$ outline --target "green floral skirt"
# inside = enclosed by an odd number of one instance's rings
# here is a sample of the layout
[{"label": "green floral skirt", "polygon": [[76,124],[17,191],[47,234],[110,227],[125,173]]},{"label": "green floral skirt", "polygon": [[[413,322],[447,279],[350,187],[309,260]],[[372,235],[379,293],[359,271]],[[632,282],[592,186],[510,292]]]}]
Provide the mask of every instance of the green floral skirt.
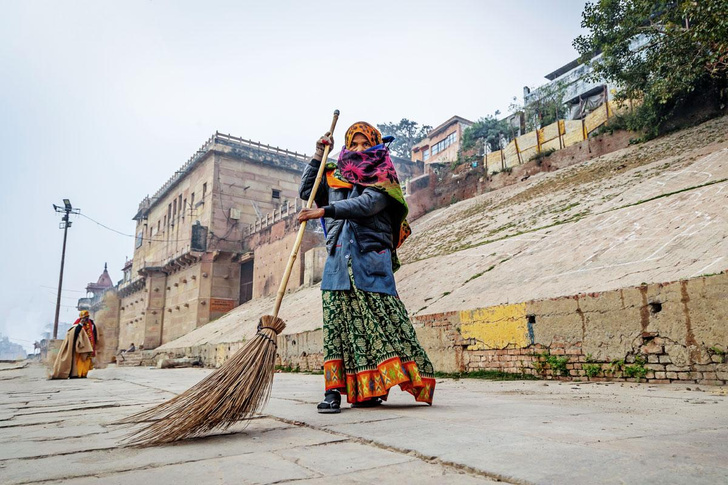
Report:
[{"label": "green floral skirt", "polygon": [[324,348],[324,372],[327,390],[336,389],[345,394],[349,403],[355,403],[378,397],[386,399],[391,388],[397,385],[403,390],[411,393],[417,401],[432,404],[435,386],[433,365],[418,341],[405,307],[398,297],[390,295],[359,290],[354,284],[352,270],[348,268],[352,289],[343,291],[322,290],[324,324],[323,328]]}]

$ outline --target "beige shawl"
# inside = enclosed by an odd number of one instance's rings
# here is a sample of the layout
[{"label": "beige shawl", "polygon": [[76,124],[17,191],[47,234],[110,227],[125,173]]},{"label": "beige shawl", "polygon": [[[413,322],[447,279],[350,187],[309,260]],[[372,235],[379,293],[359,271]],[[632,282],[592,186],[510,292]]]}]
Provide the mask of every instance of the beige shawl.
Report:
[{"label": "beige shawl", "polygon": [[78,353],[88,353],[93,352],[93,348],[90,339],[82,327],[78,334],[78,337],[74,339],[75,334],[77,329],[75,324],[67,332],[54,364],[51,379],[66,379],[77,374],[75,367],[75,360],[74,355]]}]

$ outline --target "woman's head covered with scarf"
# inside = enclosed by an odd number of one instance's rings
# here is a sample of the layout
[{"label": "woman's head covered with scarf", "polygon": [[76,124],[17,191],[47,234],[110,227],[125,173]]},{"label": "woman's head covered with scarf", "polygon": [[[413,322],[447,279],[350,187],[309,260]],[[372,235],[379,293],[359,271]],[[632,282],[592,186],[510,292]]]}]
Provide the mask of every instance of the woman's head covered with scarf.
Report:
[{"label": "woman's head covered with scarf", "polygon": [[[332,171],[327,173],[327,181],[330,187],[345,187],[349,188],[354,184],[377,189],[394,199],[395,203],[390,209],[394,215],[395,225],[393,229],[393,244],[395,249],[401,245],[411,232],[406,217],[408,210],[395,168],[391,160],[388,148],[384,146],[381,132],[369,123],[359,121],[350,126],[345,135],[345,145],[339,155],[338,163],[326,166]],[[394,258],[393,263],[395,270],[399,266],[399,262]]]},{"label": "woman's head covered with scarf", "polygon": [[345,148],[348,150],[353,150],[355,145],[354,141],[355,135],[359,134],[366,138],[370,148],[382,144],[382,136],[380,131],[370,124],[362,121],[358,121],[349,127],[345,135]]}]

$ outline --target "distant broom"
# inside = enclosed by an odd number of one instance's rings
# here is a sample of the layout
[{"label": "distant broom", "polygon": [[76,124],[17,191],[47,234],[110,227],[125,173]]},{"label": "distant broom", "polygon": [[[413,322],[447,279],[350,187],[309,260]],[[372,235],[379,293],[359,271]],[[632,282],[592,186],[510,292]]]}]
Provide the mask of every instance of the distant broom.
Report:
[{"label": "distant broom", "polygon": [[[307,220],[301,225],[279,288],[273,314],[261,317],[256,335],[251,341],[238,351],[217,370],[183,393],[155,407],[123,419],[118,423],[129,424],[152,422],[144,428],[131,434],[128,439],[129,444],[143,447],[159,445],[201,435],[216,429],[225,430],[237,422],[249,419],[265,405],[269,398],[272,386],[277,346],[277,336],[285,327],[285,322],[277,317],[287,284],[303,238]],[[331,145],[326,145],[320,167],[306,207],[311,209],[320,184]],[[340,113],[335,110],[330,130],[332,136]]]}]

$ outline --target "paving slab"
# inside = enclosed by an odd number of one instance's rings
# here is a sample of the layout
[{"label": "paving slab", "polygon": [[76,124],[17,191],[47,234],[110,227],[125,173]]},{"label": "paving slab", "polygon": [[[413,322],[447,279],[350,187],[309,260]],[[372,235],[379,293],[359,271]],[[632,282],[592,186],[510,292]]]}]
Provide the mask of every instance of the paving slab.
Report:
[{"label": "paving slab", "polygon": [[[359,438],[275,416],[261,416],[221,432],[171,445],[152,448],[124,447],[124,439],[133,428],[116,424],[117,420],[137,412],[152,403],[162,402],[206,376],[211,371],[199,369],[187,369],[182,372],[142,368],[97,370],[86,381],[47,381],[41,368],[31,366],[13,371],[19,377],[3,388],[11,398],[0,402],[0,408],[7,419],[0,423],[0,484],[52,483],[120,483],[152,482],[158,485],[202,482],[208,483],[264,484],[339,479],[354,483],[372,482],[391,483],[398,477],[406,476],[419,483],[441,483],[442,477],[454,477],[453,483],[494,483],[486,474],[424,460],[416,455],[366,442]],[[314,394],[309,390],[310,380],[290,380],[300,398],[285,398],[287,404],[298,408],[301,417],[311,413]],[[398,416],[360,417],[347,422],[398,420]]]},{"label": "paving slab", "polygon": [[[376,409],[351,409],[345,405],[340,415],[318,415],[314,406],[321,399],[322,377],[315,375],[277,374],[272,397],[264,412],[274,418],[322,430],[365,443],[447,465],[449,470],[474,470],[484,476],[516,483],[715,483],[728,481],[728,452],[723,443],[710,444],[718,435],[728,436],[728,401],[722,390],[695,386],[622,383],[584,383],[532,381],[499,382],[463,379],[459,380],[439,379],[434,407],[418,404],[406,393],[393,390],[387,403]],[[146,384],[163,389],[169,387],[163,373],[144,376]]]},{"label": "paving slab", "polygon": [[330,483],[331,479],[355,483],[400,483],[404,480],[419,483],[493,483],[494,479],[509,483],[728,483],[728,398],[724,390],[682,385],[524,381],[507,382],[439,379],[434,406],[414,403],[411,396],[394,388],[385,404],[375,409],[352,409],[345,404],[340,415],[318,415],[314,409],[322,394],[322,375],[276,374],[271,399],[260,417],[220,433],[167,446],[145,449],[123,447],[122,439],[130,429],[113,421],[170,398],[210,374],[208,369],[111,368],[93,371],[89,380],[68,385],[46,380],[32,367],[12,371],[20,377],[3,386],[14,398],[0,405],[6,419],[0,423],[0,484],[48,482],[89,483],[100,478],[111,484],[140,480],[178,484],[204,480],[216,483]]}]

